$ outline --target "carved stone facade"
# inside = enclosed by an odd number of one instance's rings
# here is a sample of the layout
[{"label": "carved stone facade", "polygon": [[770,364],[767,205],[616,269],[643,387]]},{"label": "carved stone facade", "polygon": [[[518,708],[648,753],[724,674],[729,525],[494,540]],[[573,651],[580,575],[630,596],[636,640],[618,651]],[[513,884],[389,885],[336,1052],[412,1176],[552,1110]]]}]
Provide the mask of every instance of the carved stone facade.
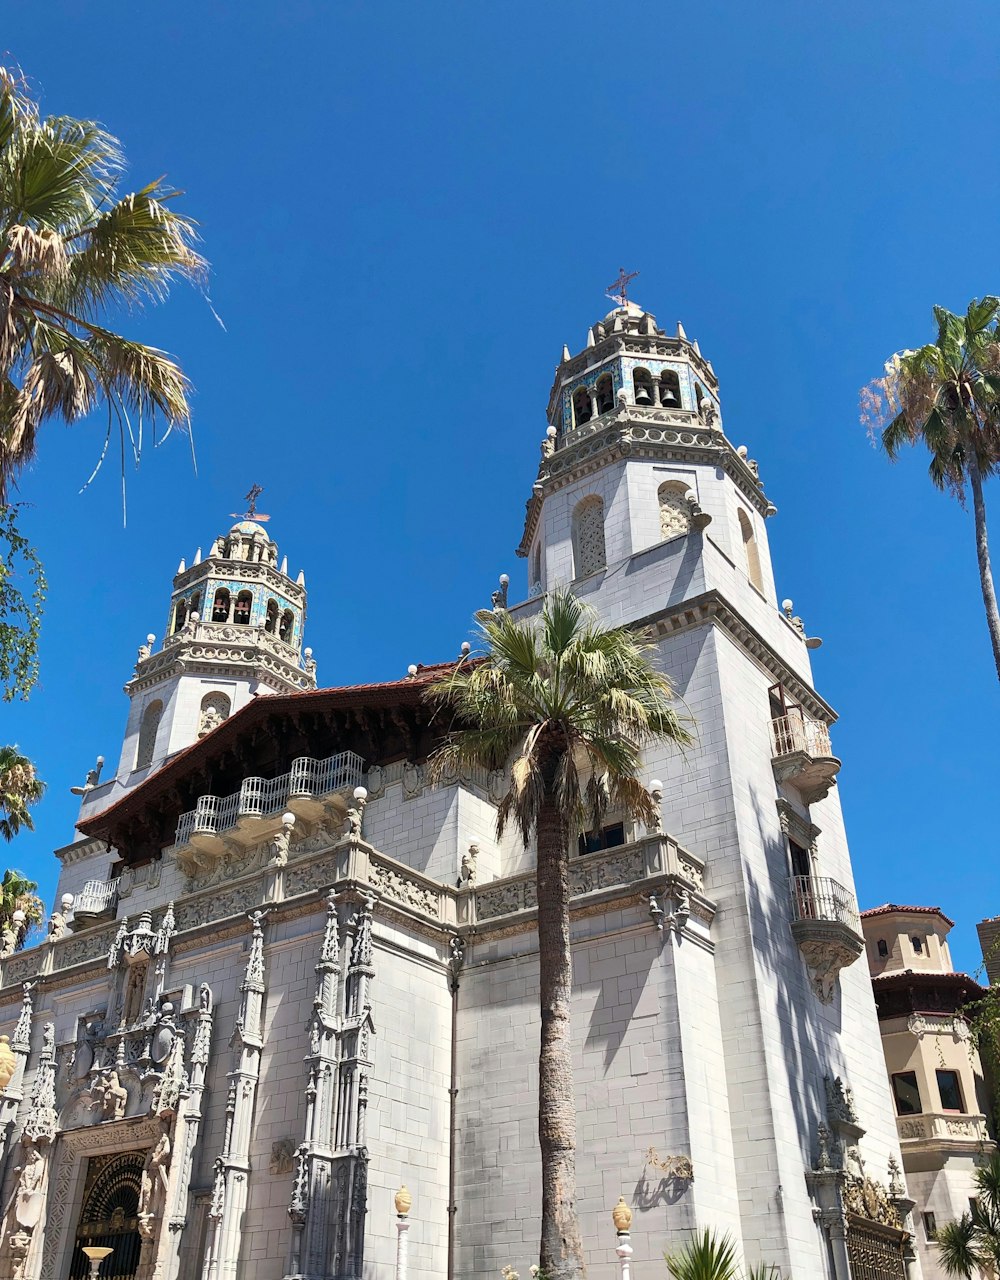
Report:
[{"label": "carved stone facade", "polygon": [[[522,1272],[537,1255],[537,898],[534,849],[495,825],[508,780],[502,771],[441,775],[428,765],[443,730],[425,692],[452,662],[379,685],[315,689],[315,660],[301,647],[305,597],[258,520],[243,520],[175,576],[167,640],[144,645],[128,690],[132,708],[118,775],[85,791],[76,841],[60,852],[59,925],[40,946],[0,957],[0,1023],[20,1061],[0,1104],[6,1164],[0,1280],[66,1280],[84,1238],[114,1237],[122,1274],[141,1280],[358,1280],[391,1274],[396,1254],[395,1191],[410,1189],[409,1280],[486,1280],[509,1262]],[[594,326],[593,343],[559,365],[521,549],[543,591],[570,581],[604,619],[645,628],[696,724],[696,741],[684,755],[652,744],[639,774],[659,813],[648,827],[615,821],[568,850],[572,911],[574,1051],[578,1070],[578,1210],[594,1277],[610,1271],[607,1209],[624,1194],[637,1269],[662,1271],[662,1252],[708,1224],[733,1234],[745,1261],[820,1280],[894,1277],[891,1252],[909,1268],[905,1191],[891,1172],[901,1140],[887,1102],[871,988],[859,964],[827,965],[808,945],[850,941],[855,899],[835,780],[814,802],[774,773],[769,691],[779,684],[817,724],[836,719],[813,685],[805,638],[778,609],[764,523],[773,513],[755,465],[723,435],[715,373],[694,344],[630,303]],[[158,698],[163,705],[149,766],[134,768],[142,714]],[[511,590],[493,603],[526,622],[542,605]],[[753,528],[759,571],[750,582],[741,529]],[[63,911],[62,894],[103,904],[101,911]]]}]

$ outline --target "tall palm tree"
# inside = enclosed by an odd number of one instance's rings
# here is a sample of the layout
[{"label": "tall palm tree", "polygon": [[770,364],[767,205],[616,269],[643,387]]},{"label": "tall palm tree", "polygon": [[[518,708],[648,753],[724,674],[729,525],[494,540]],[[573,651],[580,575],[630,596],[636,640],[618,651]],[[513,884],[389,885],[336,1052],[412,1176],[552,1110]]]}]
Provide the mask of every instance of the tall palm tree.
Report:
[{"label": "tall palm tree", "polygon": [[22,827],[32,831],[33,825],[29,807],[40,800],[44,791],[45,784],[38,779],[32,762],[18,752],[17,746],[0,746],[0,837],[10,842]]},{"label": "tall palm tree", "polygon": [[19,871],[8,869],[4,873],[0,886],[0,930],[15,927],[13,917],[18,910],[24,913],[24,919],[15,930],[17,948],[22,947],[29,928],[33,925],[40,923],[44,915],[44,906],[37,894],[37,883],[30,880]]},{"label": "tall palm tree", "polygon": [[862,390],[862,418],[879,433],[880,443],[890,458],[895,460],[904,446],[922,442],[930,451],[929,477],[938,488],[948,490],[964,502],[966,482],[972,492],[979,575],[997,672],[1000,679],[1000,619],[989,554],[983,481],[1000,469],[1000,326],[997,322],[1000,298],[989,296],[970,302],[964,318],[938,306],[933,309],[938,328],[937,342],[895,354],[886,364],[884,375]]},{"label": "tall palm tree", "polygon": [[526,844],[536,839],[540,1000],[539,1133],[542,1169],[542,1219],[540,1265],[549,1280],[564,1280],[584,1274],[582,1242],[575,1210],[575,1161],[576,1129],[570,1029],[571,972],[568,851],[582,829],[600,826],[609,808],[651,823],[654,803],[639,779],[643,748],[661,738],[683,746],[692,740],[671,703],[673,691],[669,680],[652,666],[652,645],[622,627],[606,628],[568,591],[552,593],[538,618],[518,623],[505,610],[477,614],[486,660],[463,663],[431,691],[431,696],[454,712],[452,730],[434,762],[443,774],[468,768],[509,769],[509,786],[497,810],[498,838],[512,822]]},{"label": "tall palm tree", "polygon": [[970,1210],[959,1219],[937,1229],[934,1242],[938,1248],[940,1265],[946,1274],[967,1280],[982,1273],[991,1276],[1000,1273],[1000,1153],[994,1153],[986,1162],[975,1170],[974,1181],[977,1194],[970,1202]]},{"label": "tall palm tree", "polygon": [[57,417],[71,424],[102,404],[108,408],[108,436],[117,422],[124,456],[127,438],[136,456],[141,449],[143,420],[187,423],[189,382],[177,364],[163,351],[126,338],[108,325],[110,315],[120,309],[163,298],[175,277],[201,278],[206,265],[194,248],[194,222],[170,208],[179,193],[159,179],[132,193],[119,194],[117,187],[125,163],[118,140],[92,121],[62,116],[42,117],[18,72],[0,67],[0,503],[35,452],[38,431],[44,420]]}]

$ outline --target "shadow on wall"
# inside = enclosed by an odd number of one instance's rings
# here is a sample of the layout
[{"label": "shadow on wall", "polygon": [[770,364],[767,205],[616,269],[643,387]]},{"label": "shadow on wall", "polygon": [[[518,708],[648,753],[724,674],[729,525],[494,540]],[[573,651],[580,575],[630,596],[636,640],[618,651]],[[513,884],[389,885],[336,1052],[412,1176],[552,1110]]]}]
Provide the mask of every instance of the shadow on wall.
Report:
[{"label": "shadow on wall", "polygon": [[[783,837],[770,834],[759,796],[755,791],[752,796],[761,847],[764,851],[770,888],[763,889],[750,866],[746,866],[748,897],[756,962],[766,969],[776,996],[776,1009],[781,1048],[805,1171],[815,1160],[814,1140],[818,1124],[826,1117],[825,1076],[846,1075],[837,1037],[842,1029],[842,993],[839,981],[831,1004],[823,1006],[811,988],[806,967],[791,932],[791,902],[790,875]],[[764,926],[768,919],[778,922],[773,930]]]}]

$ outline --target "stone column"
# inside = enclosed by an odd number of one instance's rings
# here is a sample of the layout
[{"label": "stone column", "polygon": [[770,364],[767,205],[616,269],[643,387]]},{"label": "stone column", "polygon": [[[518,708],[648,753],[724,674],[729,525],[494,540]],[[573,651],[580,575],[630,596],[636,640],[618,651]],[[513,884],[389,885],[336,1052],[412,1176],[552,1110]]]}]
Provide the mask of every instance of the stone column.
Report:
[{"label": "stone column", "polygon": [[188,1197],[196,1149],[200,1133],[206,1069],[210,1051],[213,1016],[213,996],[209,985],[203,982],[200,987],[193,1042],[189,1062],[189,1079],[186,1095],[178,1100],[178,1111],[174,1135],[174,1152],[165,1198],[164,1220],[167,1230],[161,1228],[153,1280],[174,1280],[179,1270],[182,1233],[187,1223]]},{"label": "stone column", "polygon": [[233,1067],[229,1074],[223,1154],[216,1160],[212,1199],[210,1207],[211,1235],[203,1269],[204,1280],[236,1280],[240,1255],[242,1225],[248,1197],[249,1152],[262,1052],[262,1015],[264,994],[263,931],[264,911],[254,911],[249,917],[252,927],[250,951],[243,983],[241,1005],[231,1043]]}]

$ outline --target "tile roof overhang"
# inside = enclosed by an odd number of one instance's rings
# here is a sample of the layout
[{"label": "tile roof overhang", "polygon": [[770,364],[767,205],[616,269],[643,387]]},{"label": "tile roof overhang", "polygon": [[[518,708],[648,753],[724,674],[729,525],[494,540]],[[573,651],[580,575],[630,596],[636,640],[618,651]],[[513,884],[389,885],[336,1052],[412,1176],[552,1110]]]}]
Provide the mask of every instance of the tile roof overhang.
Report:
[{"label": "tile roof overhang", "polygon": [[945,915],[939,906],[928,906],[900,905],[888,903],[877,907],[865,910],[860,913],[862,920],[886,915],[895,914],[937,915],[946,922],[949,927],[953,927],[955,922]]}]

